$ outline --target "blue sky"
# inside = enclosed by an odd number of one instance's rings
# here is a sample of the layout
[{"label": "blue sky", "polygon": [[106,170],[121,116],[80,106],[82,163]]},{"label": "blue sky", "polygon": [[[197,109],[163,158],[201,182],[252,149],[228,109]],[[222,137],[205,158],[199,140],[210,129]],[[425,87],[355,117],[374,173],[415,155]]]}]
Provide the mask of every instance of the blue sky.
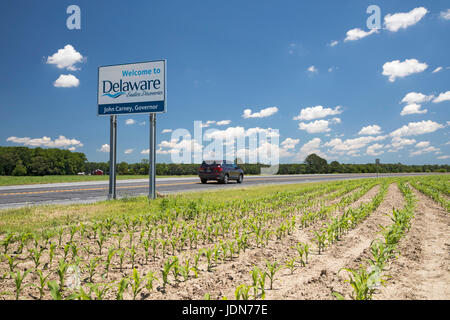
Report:
[{"label": "blue sky", "polygon": [[[301,162],[308,153],[315,152],[329,160],[350,163],[368,163],[379,157],[383,163],[430,164],[449,164],[450,50],[450,4],[446,1],[272,1],[7,1],[0,2],[1,39],[0,66],[3,74],[0,89],[0,146],[33,146],[69,148],[85,153],[90,161],[107,161],[109,157],[102,146],[109,143],[109,117],[97,117],[97,67],[105,65],[167,59],[167,113],[157,116],[158,162],[171,162],[170,151],[179,148],[179,143],[171,140],[171,133],[162,133],[163,129],[185,128],[193,133],[194,120],[215,121],[207,129],[215,128],[224,134],[244,134],[253,128],[279,129],[281,163]],[[148,148],[148,115],[118,116],[118,161],[137,162],[149,156],[141,152]],[[69,30],[66,26],[67,6],[77,4],[81,10],[81,30]],[[367,7],[373,4],[380,7],[382,28],[375,32],[367,28]],[[58,68],[58,50],[64,50],[69,59],[69,65]],[[70,79],[62,79],[61,75],[73,75]]]}]

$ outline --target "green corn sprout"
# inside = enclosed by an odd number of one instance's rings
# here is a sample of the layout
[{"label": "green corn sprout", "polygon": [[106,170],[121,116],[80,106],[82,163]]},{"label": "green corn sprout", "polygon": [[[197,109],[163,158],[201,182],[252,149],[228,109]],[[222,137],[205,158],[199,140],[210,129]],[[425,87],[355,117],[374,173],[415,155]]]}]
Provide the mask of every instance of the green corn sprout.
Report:
[{"label": "green corn sprout", "polygon": [[150,294],[153,289],[153,281],[158,280],[153,271],[152,273],[151,271],[147,273],[146,278],[147,281],[146,282],[145,287],[149,293]]},{"label": "green corn sprout", "polygon": [[290,259],[286,262],[285,267],[290,270],[290,271],[291,276],[294,272],[296,268],[295,261],[296,263],[296,259],[295,257]]},{"label": "green corn sprout", "polygon": [[10,271],[10,272],[14,272],[14,270],[19,263],[20,262],[15,262],[17,257],[18,256],[11,256],[5,253],[3,255],[6,259],[8,262],[9,267]]},{"label": "green corn sprout", "polygon": [[118,284],[118,289],[116,295],[116,300],[123,300],[123,295],[126,289],[128,288],[129,284],[129,278],[127,277],[123,277]]},{"label": "green corn sprout", "polygon": [[190,267],[190,260],[188,259],[186,259],[183,267],[181,267],[181,273],[184,279],[184,281],[187,281],[189,279]]},{"label": "green corn sprout", "polygon": [[147,265],[148,261],[149,253],[149,249],[150,243],[148,239],[144,239],[143,244],[144,250],[145,262]]},{"label": "green corn sprout", "polygon": [[122,273],[123,267],[123,265],[125,253],[125,249],[121,248],[123,249],[118,250],[119,254],[119,262],[120,270]]},{"label": "green corn sprout", "polygon": [[163,286],[163,290],[165,290],[167,284],[169,284],[168,276],[170,271],[176,262],[177,261],[179,260],[175,259],[168,259],[165,263],[163,269],[161,270],[162,274]]},{"label": "green corn sprout", "polygon": [[19,269],[17,272],[13,273],[11,273],[11,277],[14,279],[16,294],[15,298],[18,300],[21,292],[26,286],[30,286],[32,284],[23,285],[23,282],[25,278],[31,271],[32,270],[27,270],[22,273],[21,273]]},{"label": "green corn sprout", "polygon": [[153,261],[156,261],[157,249],[158,241],[155,239],[154,238],[151,242],[152,252]]},{"label": "green corn sprout", "polygon": [[4,248],[4,254],[6,254],[8,250],[9,245],[13,242],[15,234],[16,233],[10,232],[8,232],[4,239],[1,242],[1,244]]},{"label": "green corn sprout", "polygon": [[56,244],[51,243],[50,245],[49,252],[49,268],[51,268],[52,262],[53,260],[56,247]]},{"label": "green corn sprout", "polygon": [[249,293],[252,287],[253,286],[248,286],[244,284],[241,285],[236,288],[235,292],[235,296],[236,300],[241,300],[242,297],[242,300],[249,300]]},{"label": "green corn sprout", "polygon": [[136,250],[135,245],[132,245],[130,249],[129,248],[130,254],[130,261],[132,265],[132,269],[134,269],[135,263],[136,254]]},{"label": "green corn sprout", "polygon": [[39,285],[38,287],[40,295],[39,298],[41,301],[44,295],[44,291],[47,279],[49,277],[50,273],[49,273],[45,276],[44,276],[42,271],[38,269],[36,271],[39,277]]},{"label": "green corn sprout", "polygon": [[60,290],[63,290],[64,284],[64,278],[67,272],[69,265],[70,264],[66,263],[64,259],[60,259],[59,262],[57,273],[59,277],[59,283]]},{"label": "green corn sprout", "polygon": [[51,296],[53,300],[63,300],[61,286],[58,285],[56,281],[49,281],[47,284],[48,287],[50,291]]},{"label": "green corn sprout", "polygon": [[267,275],[269,277],[270,281],[270,288],[272,291],[273,287],[273,283],[276,279],[275,278],[275,274],[280,270],[281,266],[278,265],[278,262],[270,263],[270,262],[266,260],[266,265],[268,270]]},{"label": "green corn sprout", "polygon": [[114,247],[110,247],[112,248],[109,248],[107,258],[106,256],[105,267],[105,273],[107,277],[108,275],[110,266],[112,259],[116,252],[116,251]]},{"label": "green corn sprout", "polygon": [[93,277],[95,274],[96,266],[97,268],[100,258],[96,257],[95,257],[91,259],[90,259],[89,263],[87,266],[88,271],[89,275],[89,282],[93,282]]}]

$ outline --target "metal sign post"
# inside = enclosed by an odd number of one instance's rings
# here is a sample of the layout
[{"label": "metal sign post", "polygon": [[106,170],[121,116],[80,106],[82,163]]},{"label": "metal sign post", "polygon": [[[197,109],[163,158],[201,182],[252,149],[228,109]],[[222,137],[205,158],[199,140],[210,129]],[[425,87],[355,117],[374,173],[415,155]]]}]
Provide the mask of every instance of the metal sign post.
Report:
[{"label": "metal sign post", "polygon": [[117,115],[111,115],[110,118],[110,156],[109,179],[109,192],[108,199],[116,199],[116,162],[117,154],[116,150],[117,144]]},{"label": "metal sign post", "polygon": [[110,116],[110,165],[109,190],[108,199],[116,199],[116,174],[117,138],[117,115],[136,114],[150,113],[150,137],[149,160],[149,199],[156,199],[156,193],[155,185],[156,163],[155,155],[156,151],[156,113],[165,113],[167,104],[166,87],[166,60],[151,61],[116,65],[102,66],[98,67],[97,100],[97,115],[102,116]]},{"label": "metal sign post", "polygon": [[378,179],[378,166],[380,163],[380,159],[376,159],[375,164],[376,162],[376,176]]},{"label": "metal sign post", "polygon": [[155,155],[156,151],[156,114],[151,113],[149,118],[150,122],[150,127],[149,158],[149,193],[148,198],[151,200],[156,198],[156,185],[155,181],[156,165],[156,159]]}]

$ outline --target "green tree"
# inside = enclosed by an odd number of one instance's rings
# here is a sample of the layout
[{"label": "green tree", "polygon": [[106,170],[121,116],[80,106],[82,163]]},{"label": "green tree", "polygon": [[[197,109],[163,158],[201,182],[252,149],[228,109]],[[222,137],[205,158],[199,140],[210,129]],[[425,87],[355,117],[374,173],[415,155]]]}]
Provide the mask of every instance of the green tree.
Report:
[{"label": "green tree", "polygon": [[24,166],[22,161],[20,159],[17,163],[17,164],[12,173],[13,176],[25,176],[27,174],[27,170],[25,166]]},{"label": "green tree", "polygon": [[307,165],[307,172],[310,173],[327,173],[328,171],[328,165],[326,160],[320,157],[316,154],[311,154],[307,156],[305,160],[305,164]]}]

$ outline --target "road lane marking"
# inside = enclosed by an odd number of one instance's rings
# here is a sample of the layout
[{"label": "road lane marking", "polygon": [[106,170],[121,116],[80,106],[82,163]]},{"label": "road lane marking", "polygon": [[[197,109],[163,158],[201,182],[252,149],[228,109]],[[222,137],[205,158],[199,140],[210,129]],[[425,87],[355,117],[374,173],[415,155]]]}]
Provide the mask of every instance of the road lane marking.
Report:
[{"label": "road lane marking", "polygon": [[[37,191],[22,192],[8,193],[0,193],[0,196],[23,195],[34,194],[54,193],[73,192],[86,191],[107,190],[109,187],[102,187],[100,188],[94,188],[72,189],[55,190]],[[251,181],[258,180],[270,180],[274,181],[279,180],[296,180],[300,178],[305,179],[308,177],[283,177],[269,178],[247,177],[246,179]],[[160,184],[156,184],[157,187],[166,186],[188,185],[189,184],[200,184],[196,181],[194,182],[184,182],[176,183]],[[117,189],[122,189],[143,188],[148,188],[148,185],[134,185],[132,186],[117,186]]]}]

